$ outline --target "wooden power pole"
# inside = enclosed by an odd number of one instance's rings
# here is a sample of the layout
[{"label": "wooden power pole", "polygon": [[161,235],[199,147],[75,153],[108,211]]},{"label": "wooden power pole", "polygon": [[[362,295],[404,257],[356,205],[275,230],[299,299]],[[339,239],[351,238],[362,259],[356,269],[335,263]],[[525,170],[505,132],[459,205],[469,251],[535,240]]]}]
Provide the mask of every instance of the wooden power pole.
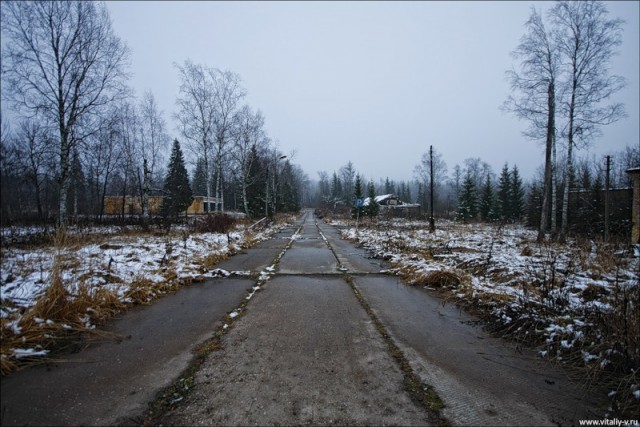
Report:
[{"label": "wooden power pole", "polygon": [[606,164],[605,187],[605,191],[604,224],[604,238],[605,242],[609,242],[609,196],[610,178],[611,160],[611,156],[607,154],[606,159]]},{"label": "wooden power pole", "polygon": [[433,151],[433,147],[431,144],[430,149],[430,210],[429,227],[431,234],[435,231],[434,208],[434,174]]}]

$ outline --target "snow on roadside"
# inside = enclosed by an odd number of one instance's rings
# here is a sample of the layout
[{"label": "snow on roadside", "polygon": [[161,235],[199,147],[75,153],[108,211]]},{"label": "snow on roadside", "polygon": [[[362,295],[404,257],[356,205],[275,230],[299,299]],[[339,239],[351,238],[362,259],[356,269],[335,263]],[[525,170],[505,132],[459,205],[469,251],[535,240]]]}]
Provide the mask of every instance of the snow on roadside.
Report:
[{"label": "snow on roadside", "polygon": [[[79,244],[59,249],[48,245],[34,250],[15,247],[3,248],[0,263],[0,318],[2,322],[3,342],[8,336],[20,337],[23,332],[20,326],[23,317],[45,291],[51,283],[54,260],[58,259],[62,281],[73,297],[82,287],[90,292],[106,289],[116,294],[119,301],[126,304],[133,302],[129,296],[136,282],[144,281],[151,289],[150,295],[164,294],[162,289],[168,282],[181,283],[213,277],[248,276],[252,272],[244,271],[227,271],[214,267],[218,261],[241,250],[245,246],[266,239],[287,224],[275,224],[255,234],[239,227],[229,233],[196,233],[188,235],[179,230],[167,235],[141,235],[117,234],[110,229],[97,231],[105,231],[105,235],[91,239],[100,243]],[[48,353],[37,345],[32,348],[13,348],[10,356],[17,359],[43,356]],[[88,312],[84,317],[86,329],[94,329]],[[54,323],[49,319],[36,319],[36,323],[46,325]],[[11,230],[12,234],[20,234],[20,230]],[[24,233],[33,233],[31,228]],[[3,348],[3,359],[7,356]]]},{"label": "snow on roadside", "polygon": [[[537,232],[515,225],[464,224],[442,221],[434,233],[429,233],[427,223],[399,219],[386,222],[382,221],[375,227],[343,227],[343,238],[358,242],[374,257],[388,260],[393,267],[386,273],[401,275],[414,284],[424,286],[431,272],[452,272],[461,282],[447,287],[450,295],[461,304],[469,304],[483,308],[502,329],[521,339],[526,336],[534,342],[541,343],[540,356],[561,359],[572,358],[590,366],[595,365],[605,369],[624,356],[610,339],[610,325],[602,325],[602,318],[616,318],[614,298],[639,286],[640,259],[632,256],[627,249],[588,242],[569,241],[566,245],[557,245],[550,242],[536,243]],[[632,387],[628,393],[637,391]]]},{"label": "snow on roadside", "polygon": [[537,302],[544,305],[565,304],[570,309],[580,309],[590,305],[597,305],[603,309],[607,308],[606,302],[584,298],[586,290],[596,288],[606,294],[615,282],[623,287],[637,285],[637,273],[640,263],[637,258],[627,258],[628,265],[623,261],[615,271],[608,271],[599,263],[612,260],[603,253],[604,260],[599,261],[593,244],[590,252],[585,256],[583,250],[574,242],[563,249],[549,244],[537,245],[535,232],[522,227],[509,225],[501,228],[482,224],[467,225],[445,222],[433,233],[429,233],[425,223],[406,221],[396,221],[390,226],[376,229],[368,228],[356,230],[352,228],[343,229],[343,237],[350,240],[357,240],[371,252],[373,256],[389,260],[396,268],[395,273],[405,267],[416,273],[427,273],[437,271],[455,271],[469,276],[469,283],[475,291],[508,296],[513,301],[541,297],[538,293],[531,293],[527,285],[553,279],[559,284],[556,294],[552,291]]}]

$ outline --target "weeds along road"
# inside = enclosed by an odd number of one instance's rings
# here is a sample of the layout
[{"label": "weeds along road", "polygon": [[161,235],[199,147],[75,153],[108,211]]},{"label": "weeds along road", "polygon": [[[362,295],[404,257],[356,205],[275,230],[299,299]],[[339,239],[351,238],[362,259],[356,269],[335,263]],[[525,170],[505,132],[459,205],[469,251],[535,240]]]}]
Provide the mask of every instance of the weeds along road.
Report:
[{"label": "weeds along road", "polygon": [[[247,305],[187,382],[191,391],[176,398],[169,411],[153,414],[152,422],[165,425],[366,424],[422,425],[448,423],[455,425],[571,425],[584,418],[597,418],[599,404],[568,381],[565,375],[525,351],[518,351],[483,332],[474,319],[425,291],[402,285],[396,278],[379,273],[384,266],[366,257],[366,253],[340,238],[338,230],[315,220],[312,211],[306,211],[293,227],[219,265],[223,269],[258,273],[273,265],[275,273]],[[52,366],[27,369],[2,380],[2,425],[101,425],[142,422],[148,402],[164,387],[182,385],[180,376],[193,357],[191,351],[223,326],[223,318],[242,302],[256,282],[252,279],[226,278],[187,287],[149,306],[127,313],[111,325],[111,330],[129,339],[95,345]]]}]

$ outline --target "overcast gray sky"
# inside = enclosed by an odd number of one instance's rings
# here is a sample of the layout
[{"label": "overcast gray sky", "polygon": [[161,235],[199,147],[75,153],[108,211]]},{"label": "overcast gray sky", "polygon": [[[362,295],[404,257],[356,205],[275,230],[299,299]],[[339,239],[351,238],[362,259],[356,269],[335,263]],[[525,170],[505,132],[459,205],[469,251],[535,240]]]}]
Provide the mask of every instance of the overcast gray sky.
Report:
[{"label": "overcast gray sky", "polygon": [[[132,49],[132,84],[139,96],[149,88],[154,94],[167,120],[172,137],[180,137],[172,116],[180,82],[173,63],[187,60],[238,73],[248,93],[246,103],[265,114],[267,131],[286,155],[295,150],[294,160],[315,180],[320,169],[332,173],[350,160],[366,178],[412,179],[414,167],[431,144],[442,154],[450,170],[468,157],[481,157],[498,172],[505,161],[517,165],[527,180],[543,162],[542,144],[526,140],[520,133],[527,125],[498,109],[510,91],[504,72],[515,64],[510,54],[520,40],[532,5],[543,12],[554,5],[550,2],[193,2],[122,2],[107,2],[115,31]],[[625,19],[622,53],[613,62],[613,72],[624,76],[629,84],[614,100],[624,102],[629,118],[604,129],[604,135],[588,150],[595,158],[640,143],[639,1],[607,2],[611,16]]]}]

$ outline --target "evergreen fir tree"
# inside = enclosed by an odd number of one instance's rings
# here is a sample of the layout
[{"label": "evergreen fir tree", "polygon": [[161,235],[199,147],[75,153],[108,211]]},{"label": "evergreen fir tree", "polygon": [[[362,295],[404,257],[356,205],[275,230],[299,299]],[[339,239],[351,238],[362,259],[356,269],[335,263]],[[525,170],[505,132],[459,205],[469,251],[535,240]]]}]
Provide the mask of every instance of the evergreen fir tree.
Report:
[{"label": "evergreen fir tree", "polygon": [[363,216],[363,211],[364,207],[358,207],[355,205],[359,199],[362,200],[363,198],[363,192],[361,180],[359,173],[358,175],[357,173],[354,188],[354,205],[352,208],[352,217],[355,218],[358,216],[361,217]]},{"label": "evergreen fir tree", "polygon": [[333,202],[334,208],[335,205],[343,200],[343,196],[342,185],[341,181],[336,172],[334,172],[332,177],[331,194],[331,198]]},{"label": "evergreen fir tree", "polygon": [[510,218],[515,221],[519,221],[522,219],[524,200],[525,195],[523,187],[522,179],[520,178],[518,169],[515,164],[511,172],[510,185]]},{"label": "evergreen fir tree", "polygon": [[370,181],[368,185],[367,192],[367,196],[369,199],[369,203],[364,209],[364,214],[371,218],[376,217],[379,213],[380,208],[378,203],[375,199],[376,195],[375,193],[375,189],[373,181]]},{"label": "evergreen fir tree", "polygon": [[604,178],[602,173],[598,172],[593,181],[591,192],[591,218],[593,225],[591,232],[594,233],[604,234],[604,210],[605,206],[604,199]]},{"label": "evergreen fir tree", "polygon": [[506,162],[500,174],[497,194],[498,200],[497,208],[499,220],[505,221],[511,218],[511,175],[507,164]]},{"label": "evergreen fir tree", "polygon": [[476,219],[478,213],[477,202],[477,193],[474,180],[470,173],[467,173],[464,180],[459,198],[459,202],[457,214],[457,219],[465,221]]},{"label": "evergreen fir tree", "polygon": [[395,192],[395,186],[392,180],[391,182],[388,177],[386,177],[385,184],[385,194],[394,194]]},{"label": "evergreen fir tree", "polygon": [[198,158],[196,163],[196,167],[194,171],[191,185],[192,191],[194,196],[207,196],[207,190],[206,186],[207,184],[206,179],[206,175],[203,158]]},{"label": "evergreen fir tree", "polygon": [[580,175],[579,182],[579,189],[585,190],[589,190],[592,186],[592,181],[591,172],[589,168],[585,167]]},{"label": "evergreen fir tree", "polygon": [[541,218],[540,215],[541,215],[543,194],[542,186],[537,184],[536,182],[533,182],[529,189],[526,205],[526,225],[530,227],[539,227]]},{"label": "evergreen fir tree", "polygon": [[407,203],[411,203],[411,198],[410,187],[408,183],[403,181],[401,184],[400,198],[403,202]]},{"label": "evergreen fir tree", "polygon": [[283,170],[280,176],[281,186],[281,205],[280,210],[286,212],[296,212],[300,210],[299,199],[296,189],[295,176],[294,176],[290,162],[287,160],[284,165]]},{"label": "evergreen fir tree", "polygon": [[424,185],[420,182],[419,181],[418,186],[417,203],[421,204],[420,205],[420,209],[421,213],[425,213],[427,209],[427,196]]},{"label": "evergreen fir tree", "polygon": [[492,221],[496,219],[496,205],[495,194],[491,180],[491,176],[487,173],[485,180],[482,190],[479,206],[479,211],[481,218],[485,221]]},{"label": "evergreen fir tree", "polygon": [[591,174],[582,172],[580,179],[580,186],[581,190],[575,194],[575,220],[571,222],[575,231],[593,238],[597,235],[604,232],[604,206],[602,194],[603,194],[603,178],[601,173],[597,173],[591,182]]},{"label": "evergreen fir tree", "polygon": [[175,139],[173,145],[164,186],[165,191],[162,208],[164,215],[168,217],[172,216],[177,218],[180,213],[186,211],[193,199],[189,179],[180,145],[177,139]]},{"label": "evergreen fir tree", "polygon": [[265,206],[266,176],[263,159],[260,158],[255,145],[253,145],[249,154],[248,164],[250,165],[245,184],[246,184],[246,197],[248,214],[253,218],[262,217],[265,215]]}]

